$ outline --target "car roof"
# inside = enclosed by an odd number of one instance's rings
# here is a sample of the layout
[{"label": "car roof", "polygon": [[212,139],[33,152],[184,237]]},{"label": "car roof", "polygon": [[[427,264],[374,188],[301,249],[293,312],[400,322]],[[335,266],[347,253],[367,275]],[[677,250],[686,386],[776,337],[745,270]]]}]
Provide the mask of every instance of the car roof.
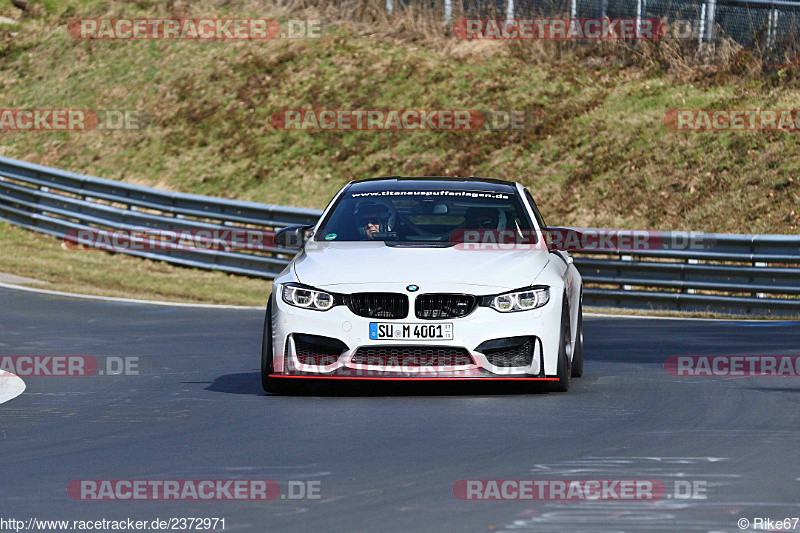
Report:
[{"label": "car roof", "polygon": [[516,192],[516,183],[509,181],[476,177],[412,177],[390,176],[384,177],[372,178],[352,181],[348,186],[356,191],[372,192],[391,189],[400,190],[408,190],[421,188],[425,190],[443,187],[454,190],[474,190],[476,185],[489,192]]}]

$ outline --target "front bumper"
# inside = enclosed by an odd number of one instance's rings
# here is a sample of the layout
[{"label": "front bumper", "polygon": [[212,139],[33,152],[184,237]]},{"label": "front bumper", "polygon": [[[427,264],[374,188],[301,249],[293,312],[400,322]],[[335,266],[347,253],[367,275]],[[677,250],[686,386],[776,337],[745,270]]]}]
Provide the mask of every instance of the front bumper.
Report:
[{"label": "front bumper", "polygon": [[[275,377],[296,377],[330,379],[417,379],[422,380],[529,379],[546,380],[556,375],[562,300],[558,293],[552,294],[550,302],[539,309],[513,313],[501,313],[486,307],[478,307],[466,317],[440,320],[422,320],[415,317],[414,302],[417,294],[411,295],[411,308],[407,318],[394,320],[367,318],[356,315],[347,306],[341,305],[324,312],[297,308],[285,303],[276,291],[273,303],[272,329],[273,367],[270,374]],[[453,340],[406,341],[369,339],[370,322],[390,322],[398,325],[423,323],[428,324],[451,323],[453,327]],[[492,341],[517,340],[521,338],[530,339],[532,354],[528,364],[507,366],[495,356],[486,348]],[[375,354],[378,347],[397,347],[397,357],[392,359],[393,349],[386,358],[357,356],[365,351]],[[315,351],[309,358],[308,335],[328,339],[326,348]],[[383,290],[390,292],[403,292],[404,287],[385,286],[356,289],[352,291]],[[432,287],[424,293],[453,292],[452,287]],[[425,357],[425,348],[438,347],[433,360]],[[410,352],[422,354],[417,359],[404,355]]]}]

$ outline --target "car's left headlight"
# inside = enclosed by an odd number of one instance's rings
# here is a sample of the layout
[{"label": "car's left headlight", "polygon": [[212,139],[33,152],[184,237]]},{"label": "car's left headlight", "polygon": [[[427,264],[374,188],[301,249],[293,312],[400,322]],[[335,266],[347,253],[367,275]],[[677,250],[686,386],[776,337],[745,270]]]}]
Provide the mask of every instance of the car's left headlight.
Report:
[{"label": "car's left headlight", "polygon": [[282,286],[281,292],[283,301],[288,304],[296,307],[320,311],[327,311],[339,303],[335,294],[299,284],[295,283],[287,283]]},{"label": "car's left headlight", "polygon": [[550,298],[549,287],[539,286],[537,287],[532,287],[495,295],[483,297],[481,305],[504,313],[530,310],[542,307],[548,303]]}]

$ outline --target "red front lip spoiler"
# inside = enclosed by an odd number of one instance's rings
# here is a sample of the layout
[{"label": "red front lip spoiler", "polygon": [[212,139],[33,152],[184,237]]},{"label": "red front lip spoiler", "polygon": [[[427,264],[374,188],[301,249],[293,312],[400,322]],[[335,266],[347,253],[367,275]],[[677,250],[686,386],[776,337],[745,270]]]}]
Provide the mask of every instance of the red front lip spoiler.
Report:
[{"label": "red front lip spoiler", "polygon": [[488,381],[558,381],[558,378],[552,377],[448,377],[387,377],[335,376],[295,375],[288,375],[270,374],[269,378],[304,379],[350,380],[394,381]]}]

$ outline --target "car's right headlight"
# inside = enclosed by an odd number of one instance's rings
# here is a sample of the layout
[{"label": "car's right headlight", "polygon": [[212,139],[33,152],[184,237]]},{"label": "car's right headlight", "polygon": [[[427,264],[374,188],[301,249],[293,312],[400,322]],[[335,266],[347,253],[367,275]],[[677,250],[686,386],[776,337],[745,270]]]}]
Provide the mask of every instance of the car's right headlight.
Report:
[{"label": "car's right headlight", "polygon": [[537,286],[518,290],[491,296],[484,297],[481,303],[482,306],[489,307],[499,312],[506,313],[530,310],[542,307],[548,303],[550,298],[549,287],[541,286]]},{"label": "car's right headlight", "polygon": [[282,286],[281,292],[283,301],[288,304],[296,307],[320,311],[327,311],[339,303],[337,295],[317,289],[296,283],[287,283]]}]

